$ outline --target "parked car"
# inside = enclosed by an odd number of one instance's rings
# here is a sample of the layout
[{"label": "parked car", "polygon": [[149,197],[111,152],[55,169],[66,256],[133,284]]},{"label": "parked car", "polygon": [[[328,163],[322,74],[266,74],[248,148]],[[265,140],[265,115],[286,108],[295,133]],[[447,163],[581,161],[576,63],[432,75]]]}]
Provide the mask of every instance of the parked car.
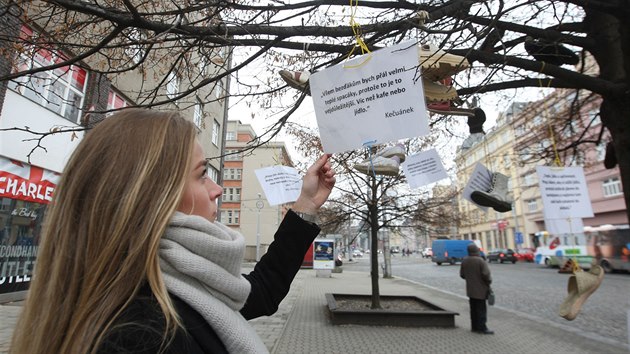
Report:
[{"label": "parked car", "polygon": [[422,257],[425,258],[430,258],[432,255],[432,248],[428,247],[426,248],[424,248],[421,252]]},{"label": "parked car", "polygon": [[527,262],[534,262],[534,252],[532,249],[526,248],[524,249],[520,249],[516,250],[515,255],[518,261]]},{"label": "parked car", "polygon": [[515,252],[511,249],[506,249],[502,248],[500,249],[494,249],[487,253],[486,257],[488,262],[496,261],[502,263],[507,262],[516,263],[517,259]]},{"label": "parked car", "polygon": [[356,249],[352,251],[352,256],[355,257],[362,257],[363,255],[363,254],[360,250]]}]

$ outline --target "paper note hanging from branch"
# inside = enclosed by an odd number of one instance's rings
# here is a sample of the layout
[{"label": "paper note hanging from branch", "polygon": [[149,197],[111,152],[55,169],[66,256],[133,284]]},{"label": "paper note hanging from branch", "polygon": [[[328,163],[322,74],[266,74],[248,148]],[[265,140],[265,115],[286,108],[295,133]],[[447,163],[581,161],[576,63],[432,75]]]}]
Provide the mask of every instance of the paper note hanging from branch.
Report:
[{"label": "paper note hanging from branch", "polygon": [[536,169],[539,180],[540,190],[544,208],[543,210],[545,219],[583,218],[594,216],[582,167],[559,167],[537,166]]},{"label": "paper note hanging from branch", "polygon": [[360,56],[313,74],[310,78],[310,85],[320,136],[325,152],[336,153],[361,148],[368,144],[380,144],[401,139],[427,135],[429,131],[428,120],[422,84],[418,70],[418,49],[415,41],[403,43],[367,54],[372,56],[369,61]]}]

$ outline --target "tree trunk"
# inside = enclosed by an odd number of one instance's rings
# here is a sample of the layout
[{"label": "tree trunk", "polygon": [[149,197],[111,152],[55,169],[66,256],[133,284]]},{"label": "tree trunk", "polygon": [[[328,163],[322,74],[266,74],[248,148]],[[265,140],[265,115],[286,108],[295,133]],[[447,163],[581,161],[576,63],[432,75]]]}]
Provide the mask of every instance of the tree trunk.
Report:
[{"label": "tree trunk", "polygon": [[[600,78],[613,82],[630,84],[630,48],[628,44],[630,40],[630,30],[626,23],[622,23],[619,17],[590,9],[586,7],[586,15],[584,21],[587,32],[587,37],[594,40],[595,46],[591,51],[599,66],[600,72]],[[622,183],[627,215],[630,221],[629,207],[630,203],[630,124],[630,92],[626,92],[618,96],[608,95],[603,95],[600,111],[602,123],[610,132],[620,172],[620,178]]]},{"label": "tree trunk", "polygon": [[604,98],[601,107],[602,121],[608,120],[607,127],[611,134],[616,157],[620,173],[620,178],[622,183],[625,203],[626,203],[626,213],[630,221],[630,215],[628,206],[630,206],[630,128],[627,121],[630,116],[630,100],[623,102],[617,100],[608,98]]},{"label": "tree trunk", "polygon": [[370,176],[370,185],[371,197],[368,203],[368,216],[370,225],[372,249],[370,253],[371,259],[371,274],[372,294],[371,298],[372,300],[371,309],[381,309],[380,300],[379,280],[378,259],[378,217],[377,194],[377,188],[375,176]]}]

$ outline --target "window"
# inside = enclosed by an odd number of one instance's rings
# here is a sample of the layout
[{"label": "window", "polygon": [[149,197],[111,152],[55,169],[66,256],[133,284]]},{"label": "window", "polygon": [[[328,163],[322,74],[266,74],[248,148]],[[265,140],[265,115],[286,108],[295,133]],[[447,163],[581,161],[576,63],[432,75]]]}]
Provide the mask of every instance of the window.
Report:
[{"label": "window", "polygon": [[505,169],[509,169],[511,166],[511,158],[508,154],[504,154],[503,158],[503,162]]},{"label": "window", "polygon": [[179,82],[179,78],[175,72],[172,71],[168,74],[167,79],[167,84],[166,88],[167,96],[171,99],[175,98],[178,95],[180,83]]},{"label": "window", "polygon": [[218,182],[219,170],[212,166],[208,166],[208,175],[211,179],[212,181],[216,183]]},{"label": "window", "polygon": [[194,123],[197,127],[197,128],[201,129],[203,116],[203,106],[198,100],[194,108],[194,114],[193,119]]},{"label": "window", "polygon": [[139,30],[134,28],[128,31],[127,38],[130,43],[125,49],[125,53],[130,57],[135,64],[139,64],[145,55],[145,51],[143,47],[140,43],[144,38],[143,34]]},{"label": "window", "polygon": [[224,189],[224,193],[222,195],[222,201],[225,202],[239,202],[240,200],[240,196],[241,188],[232,187],[228,187]]},{"label": "window", "polygon": [[207,62],[207,57],[206,59],[205,55],[201,54],[200,57],[200,59],[198,63],[198,69],[201,75],[205,75],[206,74]]},{"label": "window", "polygon": [[524,176],[524,185],[526,186],[530,186],[536,183],[536,177],[535,172],[531,172],[533,173],[529,173]]},{"label": "window", "polygon": [[229,210],[225,210],[221,211],[221,220],[224,224],[229,225],[238,225],[240,222],[240,210],[236,209],[227,209]]},{"label": "window", "polygon": [[588,116],[591,126],[595,126],[601,124],[601,120],[598,109],[594,109],[588,112]]},{"label": "window", "polygon": [[229,169],[224,169],[224,180],[241,180],[242,170],[241,168],[227,168]]},{"label": "window", "polygon": [[569,165],[572,166],[583,166],[584,164],[585,159],[585,155],[583,151],[577,151],[572,157]]},{"label": "window", "polygon": [[567,138],[574,136],[578,131],[579,126],[577,122],[573,120],[569,121],[571,122],[566,122],[562,127],[560,134],[562,137]]},{"label": "window", "polygon": [[529,212],[533,212],[538,210],[538,206],[537,199],[531,199],[526,201],[528,210]]},{"label": "window", "polygon": [[219,142],[219,134],[220,126],[218,122],[219,121],[214,120],[213,122],[212,133],[212,143],[216,146],[218,146]]},{"label": "window", "polygon": [[215,86],[215,92],[216,98],[222,98],[224,89],[223,86],[223,82],[222,80],[218,80]]},{"label": "window", "polygon": [[614,177],[603,181],[602,185],[604,194],[604,196],[608,197],[615,196],[622,194],[622,189],[621,182],[618,177]]},{"label": "window", "polygon": [[[108,97],[107,110],[118,110],[128,106],[129,105],[127,101],[119,94],[113,90],[111,88],[109,91]],[[112,114],[115,112],[111,112],[107,114]]]},{"label": "window", "polygon": [[226,140],[231,141],[235,141],[236,139],[236,133],[233,131],[228,131],[226,134]]},{"label": "window", "polygon": [[225,160],[228,161],[241,161],[242,159],[242,153],[237,150],[233,149],[229,149],[225,151]]},{"label": "window", "polygon": [[[8,87],[27,98],[73,122],[78,122],[83,104],[88,76],[87,71],[75,65],[71,65],[51,70],[17,78],[9,83]],[[22,54],[18,57],[17,67],[14,72],[28,70],[60,63],[68,59],[62,54],[44,49],[32,48],[37,51],[30,55]],[[26,26],[22,26],[20,36],[26,41],[35,41],[36,33]]]},{"label": "window", "polygon": [[603,161],[605,157],[606,151],[606,147],[607,143],[603,142],[602,142],[596,146],[596,157],[597,161]]}]

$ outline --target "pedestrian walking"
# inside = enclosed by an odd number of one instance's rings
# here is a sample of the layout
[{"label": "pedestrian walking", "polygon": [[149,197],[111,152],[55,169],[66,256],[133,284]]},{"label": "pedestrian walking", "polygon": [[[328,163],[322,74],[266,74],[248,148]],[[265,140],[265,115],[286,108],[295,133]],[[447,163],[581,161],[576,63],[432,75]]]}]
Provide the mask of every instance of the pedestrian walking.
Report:
[{"label": "pedestrian walking", "polygon": [[486,300],[490,290],[490,285],[492,281],[490,271],[486,262],[481,258],[479,249],[473,242],[467,246],[468,256],[464,257],[460,269],[460,277],[466,280],[466,292],[469,299],[470,309],[471,327],[473,332],[484,334],[494,334],[494,332],[488,329],[486,324],[487,320],[487,305]]},{"label": "pedestrian walking", "polygon": [[11,353],[28,354],[63,353],[267,353],[266,346],[246,320],[274,313],[287,293],[309,247],[321,229],[311,220],[327,199],[336,181],[327,156],[323,155],[307,170],[299,197],[285,216],[267,252],[248,275],[241,275],[241,265],[246,242],[241,234],[215,221],[217,214],[217,201],[223,189],[208,177],[206,160],[200,144],[196,141],[197,127],[177,113],[130,109],[107,118],[86,134],[68,162],[46,217],[42,240],[30,290],[12,341]]}]

